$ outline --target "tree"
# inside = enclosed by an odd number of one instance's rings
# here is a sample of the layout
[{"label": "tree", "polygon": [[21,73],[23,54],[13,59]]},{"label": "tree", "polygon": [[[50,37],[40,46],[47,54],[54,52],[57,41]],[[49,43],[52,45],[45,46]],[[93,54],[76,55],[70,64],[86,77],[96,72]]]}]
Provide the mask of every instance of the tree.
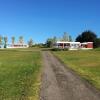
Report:
[{"label": "tree", "polygon": [[72,38],[73,37],[69,36],[69,42],[72,42]]},{"label": "tree", "polygon": [[53,45],[53,39],[52,38],[48,38],[46,42],[46,46],[48,47],[52,47]]},{"label": "tree", "polygon": [[4,48],[8,47],[7,46],[8,38],[6,37],[4,37]]},{"label": "tree", "polygon": [[93,42],[94,47],[96,47],[97,43],[96,45],[96,41],[97,37],[95,33],[89,30],[87,31],[81,32],[83,33],[76,38],[76,42]]},{"label": "tree", "polygon": [[52,41],[54,45],[57,41],[57,37],[55,35],[52,40]]},{"label": "tree", "polygon": [[23,44],[24,40],[23,41],[23,36],[20,36],[19,39],[19,43],[22,44]]},{"label": "tree", "polygon": [[76,39],[76,42],[83,42],[82,39],[82,35],[78,35]]},{"label": "tree", "polygon": [[62,41],[69,41],[69,37],[67,33],[65,31],[63,35]]},{"label": "tree", "polygon": [[33,42],[32,37],[28,42],[29,47],[32,47],[33,46]]},{"label": "tree", "polygon": [[97,38],[94,43],[94,46],[95,48],[100,47],[100,38]]},{"label": "tree", "polygon": [[89,30],[87,31],[85,31],[80,35],[76,38],[77,43],[78,42],[95,42],[95,41],[97,37],[95,33]]},{"label": "tree", "polygon": [[0,45],[2,45],[2,36],[0,36]]},{"label": "tree", "polygon": [[13,35],[12,40],[12,45],[14,45],[15,41],[15,37]]},{"label": "tree", "polygon": [[52,38],[48,38],[46,42],[46,46],[49,47],[53,47],[53,46],[57,41],[57,37],[55,36]]}]

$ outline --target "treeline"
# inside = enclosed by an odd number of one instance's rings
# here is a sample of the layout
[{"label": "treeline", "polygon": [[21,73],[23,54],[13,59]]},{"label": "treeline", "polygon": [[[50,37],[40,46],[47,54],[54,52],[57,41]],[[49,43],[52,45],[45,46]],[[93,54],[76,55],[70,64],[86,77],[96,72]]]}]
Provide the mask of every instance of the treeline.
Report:
[{"label": "treeline", "polygon": [[[69,42],[73,41],[71,36],[69,35],[65,32],[64,33],[60,38],[58,38],[55,36],[52,38],[48,38],[45,43],[45,44],[42,43],[34,44],[32,37],[28,42],[29,47],[49,47],[49,48],[53,47],[54,44],[58,41],[65,41]],[[98,38],[96,34],[93,32],[89,30],[87,30],[81,33],[81,34],[76,37],[75,41],[78,42],[82,42],[80,43],[85,42],[93,42],[94,48],[100,47],[100,38]],[[0,45],[4,45],[4,47],[5,49],[8,43],[8,37],[4,37],[0,36]],[[23,36],[20,36],[17,43],[22,44],[24,43],[24,39]],[[11,38],[12,45],[15,44],[15,39],[16,39],[13,35]]]},{"label": "treeline", "polygon": [[100,47],[100,38],[98,38],[96,34],[93,32],[89,30],[87,30],[81,33],[81,34],[76,37],[76,42],[82,42],[80,43],[85,42],[93,42],[94,48],[96,48]]},{"label": "treeline", "polygon": [[[78,42],[82,42],[80,43],[85,42],[93,42],[94,48],[100,47],[100,38],[98,38],[96,34],[93,32],[89,30],[87,30],[81,33],[81,34],[76,37],[75,41]],[[71,36],[69,35],[65,32],[64,33],[61,38],[57,38],[56,36],[52,38],[48,38],[46,41],[46,47],[52,47],[55,42],[58,41],[64,41],[68,42],[73,41]]]},{"label": "treeline", "polygon": [[[3,45],[5,49],[7,47],[8,41],[8,37],[7,36],[3,37],[0,35],[0,45]],[[24,40],[23,36],[19,36],[19,38],[17,42],[17,43],[22,44],[24,44]],[[12,45],[16,44],[15,41],[16,39],[13,35],[11,38],[11,43]],[[29,47],[32,47],[33,46],[33,42],[32,37],[28,42]]]},{"label": "treeline", "polygon": [[73,41],[71,36],[69,35],[67,34],[69,33],[63,32],[65,33],[61,36],[63,37],[58,38],[55,36],[52,38],[48,38],[46,41],[46,47],[51,47],[58,41],[66,41],[70,42]]}]

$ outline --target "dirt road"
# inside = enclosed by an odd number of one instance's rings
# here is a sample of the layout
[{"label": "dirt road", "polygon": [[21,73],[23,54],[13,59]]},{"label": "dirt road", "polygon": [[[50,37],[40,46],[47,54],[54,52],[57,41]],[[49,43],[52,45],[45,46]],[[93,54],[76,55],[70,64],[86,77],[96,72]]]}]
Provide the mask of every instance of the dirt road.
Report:
[{"label": "dirt road", "polygon": [[43,72],[42,81],[40,96],[40,100],[100,100],[100,96],[98,92],[97,92],[93,89],[84,81],[77,75],[69,69],[67,67],[65,68],[63,64],[57,59],[48,51],[44,51],[42,52],[43,56],[44,68]]}]

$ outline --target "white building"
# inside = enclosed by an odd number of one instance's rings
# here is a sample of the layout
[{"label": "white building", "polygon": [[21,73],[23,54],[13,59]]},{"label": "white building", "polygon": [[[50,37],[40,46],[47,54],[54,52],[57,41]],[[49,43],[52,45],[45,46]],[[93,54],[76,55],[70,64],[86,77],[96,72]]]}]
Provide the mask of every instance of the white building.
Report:
[{"label": "white building", "polygon": [[[6,48],[27,48],[30,47],[26,44],[7,44]],[[0,45],[1,50],[3,47],[4,49],[4,44]]]},{"label": "white building", "polygon": [[11,45],[13,44],[9,44],[8,43],[7,48],[27,48],[30,47],[26,44],[15,44]]},{"label": "white building", "polygon": [[66,49],[66,48],[70,50],[74,50],[83,49],[93,49],[93,42],[87,42],[83,43],[77,42],[68,42],[62,41],[58,41],[54,44],[54,48]]}]

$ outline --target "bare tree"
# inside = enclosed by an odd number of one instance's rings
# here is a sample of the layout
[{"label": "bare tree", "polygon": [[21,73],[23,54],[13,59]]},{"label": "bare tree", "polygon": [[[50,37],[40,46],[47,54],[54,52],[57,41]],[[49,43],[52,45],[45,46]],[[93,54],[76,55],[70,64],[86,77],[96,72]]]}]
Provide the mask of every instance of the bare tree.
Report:
[{"label": "bare tree", "polygon": [[72,42],[73,41],[71,36],[69,36],[69,42]]},{"label": "bare tree", "polygon": [[53,43],[54,45],[57,41],[57,37],[55,35],[53,38]]},{"label": "bare tree", "polygon": [[13,35],[12,40],[12,45],[16,44],[15,43],[15,37]]},{"label": "bare tree", "polygon": [[65,31],[63,35],[62,41],[69,41],[69,37],[67,33]]},{"label": "bare tree", "polygon": [[32,37],[28,42],[29,47],[32,47],[33,46],[33,42]]},{"label": "bare tree", "polygon": [[24,40],[23,41],[23,36],[20,36],[19,39],[19,43],[22,44],[23,44]]},{"label": "bare tree", "polygon": [[4,38],[4,48],[8,47],[7,46],[8,38],[6,35]]},{"label": "bare tree", "polygon": [[0,45],[2,45],[2,36],[0,34]]}]

